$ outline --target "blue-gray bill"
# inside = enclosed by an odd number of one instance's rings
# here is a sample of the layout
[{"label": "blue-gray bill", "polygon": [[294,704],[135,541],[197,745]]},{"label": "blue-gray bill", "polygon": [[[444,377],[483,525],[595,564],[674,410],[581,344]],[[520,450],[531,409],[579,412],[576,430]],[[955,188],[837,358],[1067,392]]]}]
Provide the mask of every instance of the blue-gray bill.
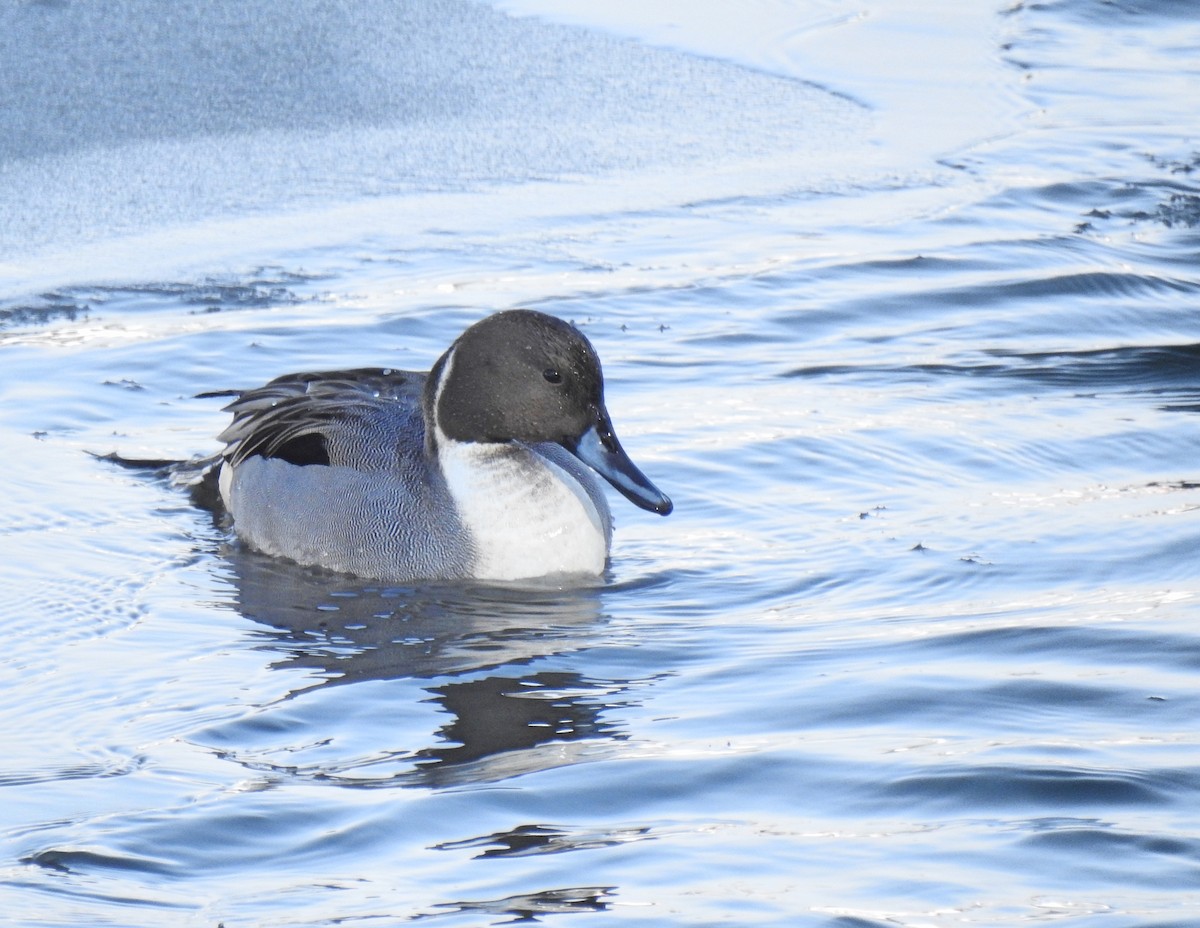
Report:
[{"label": "blue-gray bill", "polygon": [[566,446],[571,453],[594,470],[630,501],[639,507],[665,516],[674,509],[671,500],[654,485],[632,462],[619,443],[605,414],[598,423],[587,430],[573,445]]}]

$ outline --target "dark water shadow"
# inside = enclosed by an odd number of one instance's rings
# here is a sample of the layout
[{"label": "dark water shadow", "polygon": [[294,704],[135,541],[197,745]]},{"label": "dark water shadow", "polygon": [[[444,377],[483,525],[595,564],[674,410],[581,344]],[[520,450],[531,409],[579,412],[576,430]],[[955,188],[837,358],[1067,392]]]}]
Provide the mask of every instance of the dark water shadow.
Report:
[{"label": "dark water shadow", "polygon": [[616,887],[577,887],[521,894],[499,899],[466,901],[438,904],[435,911],[414,916],[413,920],[435,918],[448,915],[474,915],[480,917],[505,917],[512,920],[503,922],[488,922],[492,924],[539,923],[542,916],[582,913],[608,912]]}]

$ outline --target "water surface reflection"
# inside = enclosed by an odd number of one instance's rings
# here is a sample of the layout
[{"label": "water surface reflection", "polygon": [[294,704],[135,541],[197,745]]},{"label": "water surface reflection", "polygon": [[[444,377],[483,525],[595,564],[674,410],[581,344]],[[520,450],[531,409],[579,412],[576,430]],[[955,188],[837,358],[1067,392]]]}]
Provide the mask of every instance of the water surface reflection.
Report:
[{"label": "water surface reflection", "polygon": [[[259,647],[275,653],[271,668],[299,672],[302,682],[259,713],[208,729],[198,741],[253,769],[353,786],[443,786],[495,781],[604,754],[604,745],[627,738],[608,710],[628,705],[639,681],[597,678],[572,670],[562,657],[595,645],[605,622],[601,588],[464,584],[390,586],[305,568],[234,546],[229,553],[238,611],[261,626],[253,633]],[[441,724],[420,733],[420,740],[362,754],[336,747],[357,741],[355,726],[388,726],[389,706],[395,710],[397,735],[404,730],[401,718],[413,716],[413,682],[419,685],[417,702],[436,707]],[[353,695],[340,693],[347,683],[357,685]]]}]

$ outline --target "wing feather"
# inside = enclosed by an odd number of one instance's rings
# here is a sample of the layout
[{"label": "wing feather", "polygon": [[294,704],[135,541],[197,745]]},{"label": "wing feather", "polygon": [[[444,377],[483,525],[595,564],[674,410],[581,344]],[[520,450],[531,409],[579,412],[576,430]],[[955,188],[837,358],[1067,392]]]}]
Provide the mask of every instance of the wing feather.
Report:
[{"label": "wing feather", "polygon": [[[296,373],[279,377],[260,387],[234,394],[236,398],[224,408],[233,415],[233,421],[217,438],[226,443],[224,458],[235,466],[253,455],[287,458],[303,439],[307,459],[297,463],[339,463],[355,466],[366,465],[374,454],[400,451],[400,431],[422,428],[421,397],[427,374],[387,369],[365,368],[345,371]],[[323,460],[312,451],[317,441],[324,454]],[[383,432],[395,435],[392,441],[380,441]]]}]

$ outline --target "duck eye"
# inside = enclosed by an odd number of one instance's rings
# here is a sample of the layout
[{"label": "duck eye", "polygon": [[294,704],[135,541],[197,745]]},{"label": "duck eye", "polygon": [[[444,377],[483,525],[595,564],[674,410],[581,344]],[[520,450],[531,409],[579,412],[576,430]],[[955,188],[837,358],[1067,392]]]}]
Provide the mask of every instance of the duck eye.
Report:
[{"label": "duck eye", "polygon": [[551,368],[543,371],[543,378],[549,383],[557,385],[562,383],[563,379],[562,374],[556,369]]}]

